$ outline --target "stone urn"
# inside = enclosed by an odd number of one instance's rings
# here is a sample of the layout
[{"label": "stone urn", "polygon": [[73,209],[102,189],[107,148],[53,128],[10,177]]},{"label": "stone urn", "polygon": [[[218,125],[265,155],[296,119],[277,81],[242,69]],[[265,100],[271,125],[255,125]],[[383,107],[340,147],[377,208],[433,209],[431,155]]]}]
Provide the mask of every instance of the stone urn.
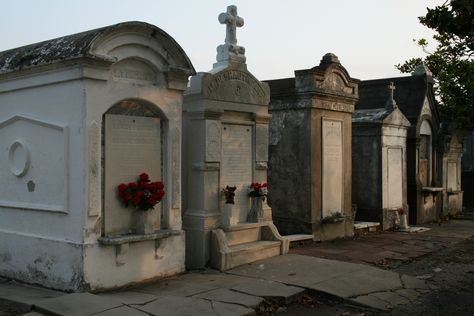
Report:
[{"label": "stone urn", "polygon": [[406,230],[410,227],[408,225],[407,214],[400,214],[400,229],[402,230]]},{"label": "stone urn", "polygon": [[151,234],[155,231],[153,223],[153,218],[151,210],[136,210],[135,213],[135,233],[141,235]]},{"label": "stone urn", "polygon": [[263,221],[264,212],[263,209],[263,202],[265,198],[264,196],[261,196],[257,197],[251,197],[252,201],[252,205],[248,215],[247,218],[247,222],[258,222]]}]

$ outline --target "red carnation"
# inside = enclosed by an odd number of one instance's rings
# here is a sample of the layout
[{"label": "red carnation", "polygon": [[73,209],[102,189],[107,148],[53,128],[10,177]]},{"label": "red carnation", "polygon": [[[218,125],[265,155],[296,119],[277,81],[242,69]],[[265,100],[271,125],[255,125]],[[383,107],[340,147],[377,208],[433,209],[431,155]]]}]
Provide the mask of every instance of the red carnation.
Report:
[{"label": "red carnation", "polygon": [[137,184],[133,182],[130,182],[128,185],[129,188],[132,189],[136,189],[137,188]]},{"label": "red carnation", "polygon": [[153,206],[157,203],[157,199],[156,199],[152,196],[150,196],[147,200],[148,203]]},{"label": "red carnation", "polygon": [[142,182],[150,182],[149,175],[147,173],[143,173],[139,175],[139,180]]},{"label": "red carnation", "polygon": [[118,187],[118,191],[119,193],[123,193],[127,188],[127,185],[123,183],[121,183]]}]

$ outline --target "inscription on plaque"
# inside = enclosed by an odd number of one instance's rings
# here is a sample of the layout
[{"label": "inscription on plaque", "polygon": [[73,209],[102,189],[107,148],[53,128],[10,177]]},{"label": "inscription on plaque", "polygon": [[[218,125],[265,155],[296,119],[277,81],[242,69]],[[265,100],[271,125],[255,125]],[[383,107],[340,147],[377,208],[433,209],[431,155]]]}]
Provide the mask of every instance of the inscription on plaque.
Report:
[{"label": "inscription on plaque", "polygon": [[457,166],[456,162],[452,162],[450,160],[447,165],[448,165],[447,172],[447,189],[456,190],[458,189],[457,176]]},{"label": "inscription on plaque", "polygon": [[221,172],[221,186],[225,187],[226,185],[237,186],[234,209],[238,210],[239,218],[239,222],[245,222],[249,209],[249,198],[246,190],[252,181],[252,130],[251,126],[240,125],[222,124],[222,149]]},{"label": "inscription on plaque", "polygon": [[388,178],[388,186],[387,190],[388,194],[388,208],[399,208],[403,206],[403,197],[402,174],[402,148],[388,148],[387,160],[387,166],[388,170],[387,174]]},{"label": "inscription on plaque", "polygon": [[331,215],[337,212],[343,212],[343,186],[342,133],[342,121],[323,119],[322,124],[322,132],[323,136],[322,143],[323,148],[322,177],[322,214],[323,218]]},{"label": "inscription on plaque", "polygon": [[[125,208],[122,206],[116,196],[116,187],[121,183],[135,182],[139,174],[143,172],[148,173],[152,181],[161,180],[161,153],[160,130],[160,119],[152,117],[126,116],[122,115],[112,115],[110,114],[105,116],[105,172],[104,203],[106,215],[104,220],[106,233],[126,233],[132,226],[132,218],[133,210]],[[153,211],[154,216],[159,216],[159,210],[162,204],[160,202]]]}]

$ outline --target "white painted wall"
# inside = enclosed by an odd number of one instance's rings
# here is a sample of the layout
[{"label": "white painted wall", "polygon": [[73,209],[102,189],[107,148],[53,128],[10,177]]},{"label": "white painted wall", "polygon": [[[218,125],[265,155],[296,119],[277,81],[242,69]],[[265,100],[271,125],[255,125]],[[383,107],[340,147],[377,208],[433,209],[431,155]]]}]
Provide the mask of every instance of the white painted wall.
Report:
[{"label": "white painted wall", "polygon": [[[8,182],[2,185],[13,185],[20,190],[16,195],[10,194],[5,190],[0,193],[0,200],[16,203],[29,202],[30,209],[0,206],[0,258],[11,258],[0,263],[0,274],[25,281],[63,289],[75,286],[82,277],[81,265],[83,233],[83,213],[85,202],[82,194],[72,194],[72,192],[83,192],[84,184],[83,170],[85,149],[83,120],[84,114],[84,83],[80,80],[81,72],[77,66],[16,79],[0,82],[0,118],[2,122],[16,116],[24,116],[37,121],[21,120],[0,128],[0,134],[13,127],[15,131],[2,139],[0,154],[4,160],[8,153],[8,148],[14,139],[23,140],[30,151],[30,167],[23,176],[17,177],[11,173],[8,162],[0,164],[0,178]],[[27,194],[35,194],[28,191],[27,185],[28,181],[33,181],[44,197],[39,196],[29,199]],[[51,159],[64,173],[51,174]],[[46,211],[48,204],[62,204],[57,211]],[[48,124],[63,127],[52,134]],[[58,184],[66,185],[61,192],[57,192]],[[56,143],[56,140],[64,138],[64,142]],[[53,137],[54,142],[47,139],[48,135]],[[16,129],[14,124],[22,124]],[[43,121],[46,125],[36,124]],[[62,174],[64,179],[58,179]]]}]

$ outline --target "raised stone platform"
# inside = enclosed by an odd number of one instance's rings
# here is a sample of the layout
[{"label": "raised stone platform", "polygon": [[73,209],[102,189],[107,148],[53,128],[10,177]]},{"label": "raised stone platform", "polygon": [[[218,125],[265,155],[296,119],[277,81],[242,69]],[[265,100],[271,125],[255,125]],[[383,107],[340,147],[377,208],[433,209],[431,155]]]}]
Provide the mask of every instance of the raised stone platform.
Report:
[{"label": "raised stone platform", "polygon": [[250,223],[243,223],[232,226],[226,229],[219,228],[212,231],[211,246],[211,266],[222,271],[259,260],[288,253],[289,247],[289,240],[279,234],[277,229],[273,223],[269,221],[268,222]]},{"label": "raised stone platform", "polygon": [[382,230],[382,228],[379,222],[363,222],[359,221],[354,223],[354,233],[357,235],[380,231]]}]

